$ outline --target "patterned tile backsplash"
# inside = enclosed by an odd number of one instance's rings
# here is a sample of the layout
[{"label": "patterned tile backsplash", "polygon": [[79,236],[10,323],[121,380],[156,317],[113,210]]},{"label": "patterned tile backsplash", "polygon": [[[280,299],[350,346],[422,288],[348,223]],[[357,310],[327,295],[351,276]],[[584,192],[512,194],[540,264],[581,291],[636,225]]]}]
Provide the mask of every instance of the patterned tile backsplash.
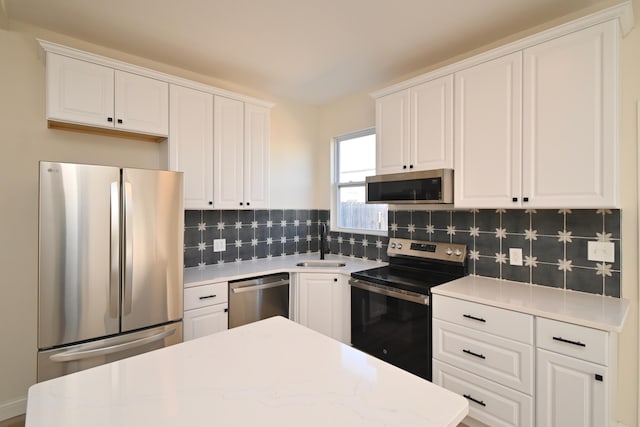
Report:
[{"label": "patterned tile backsplash", "polygon": [[[185,267],[256,259],[310,252],[317,252],[319,248],[319,223],[329,221],[329,210],[281,210],[185,210],[185,229],[184,240],[185,248],[184,263]],[[222,252],[213,252],[214,239],[226,239],[226,250]]]},{"label": "patterned tile backsplash", "polygon": [[[327,240],[329,252],[354,257],[387,261],[386,249],[390,237],[458,243],[467,245],[470,274],[620,297],[620,210],[598,210],[494,210],[414,211],[389,209],[389,238],[377,235],[330,232]],[[222,211],[185,211],[185,267],[318,251],[319,226],[321,222],[329,222],[329,210],[228,210]],[[587,261],[587,241],[605,241],[614,243],[615,259],[613,263]],[[523,266],[509,265],[509,248],[522,248]],[[213,239],[226,238],[226,252],[213,253]]]}]

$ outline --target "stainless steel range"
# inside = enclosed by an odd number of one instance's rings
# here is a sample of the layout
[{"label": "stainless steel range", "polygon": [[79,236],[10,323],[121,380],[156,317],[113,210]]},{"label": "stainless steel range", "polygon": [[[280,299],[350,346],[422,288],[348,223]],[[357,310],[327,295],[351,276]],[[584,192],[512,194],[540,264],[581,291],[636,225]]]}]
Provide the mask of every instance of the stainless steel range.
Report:
[{"label": "stainless steel range", "polygon": [[426,379],[431,380],[431,333],[431,309],[430,302],[431,288],[449,281],[462,277],[467,274],[466,245],[392,238],[389,242],[387,253],[389,257],[389,265],[353,273],[349,282],[351,286],[351,313],[352,343],[354,347]]}]

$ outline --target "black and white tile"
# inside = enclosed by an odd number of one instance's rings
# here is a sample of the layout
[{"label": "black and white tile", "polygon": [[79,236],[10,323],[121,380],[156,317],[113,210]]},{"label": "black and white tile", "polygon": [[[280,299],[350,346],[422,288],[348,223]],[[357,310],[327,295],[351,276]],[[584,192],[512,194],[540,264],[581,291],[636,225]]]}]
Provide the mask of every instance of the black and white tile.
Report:
[{"label": "black and white tile", "polygon": [[[474,210],[460,211],[389,211],[389,237],[406,237],[430,241],[442,241],[468,245],[469,273],[477,275],[619,297],[620,291],[620,210],[594,209],[496,210]],[[615,243],[615,262],[611,263],[588,261],[587,256],[587,245],[588,241],[607,241]],[[517,266],[509,264],[509,248],[522,248],[523,266]],[[427,218],[426,222],[415,218]]]},{"label": "black and white tile", "polygon": [[[309,210],[279,210],[221,210],[203,211],[195,210],[185,211],[184,258],[184,267],[190,267],[221,263],[235,262],[318,251],[319,227],[320,218],[329,218],[329,211]],[[213,240],[226,238],[226,250],[222,252],[213,252]]]},{"label": "black and white tile", "polygon": [[[410,210],[389,210],[388,214],[388,236],[329,231],[325,244],[328,253],[371,260],[388,261],[387,248],[390,237],[458,243],[467,245],[470,274],[611,296],[620,297],[620,210],[578,210],[564,209],[524,210],[484,209],[444,211]],[[304,253],[319,252],[320,223],[330,224],[330,210],[235,210],[185,211],[184,259],[185,267],[240,261]],[[615,243],[615,263],[587,261],[587,245],[588,241],[607,241]],[[523,266],[509,265],[509,248],[522,248]],[[226,238],[226,251],[213,253],[213,239]]]}]

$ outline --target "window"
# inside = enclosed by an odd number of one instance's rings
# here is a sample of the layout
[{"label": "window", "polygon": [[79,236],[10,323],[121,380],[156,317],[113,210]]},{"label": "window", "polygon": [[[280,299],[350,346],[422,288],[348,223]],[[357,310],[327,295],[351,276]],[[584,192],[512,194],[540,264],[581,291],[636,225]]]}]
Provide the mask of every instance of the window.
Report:
[{"label": "window", "polygon": [[365,177],[376,173],[376,140],[375,129],[368,129],[336,138],[335,150],[336,216],[335,214],[337,228],[365,232],[374,232],[378,234],[387,234],[387,205],[365,204]]}]

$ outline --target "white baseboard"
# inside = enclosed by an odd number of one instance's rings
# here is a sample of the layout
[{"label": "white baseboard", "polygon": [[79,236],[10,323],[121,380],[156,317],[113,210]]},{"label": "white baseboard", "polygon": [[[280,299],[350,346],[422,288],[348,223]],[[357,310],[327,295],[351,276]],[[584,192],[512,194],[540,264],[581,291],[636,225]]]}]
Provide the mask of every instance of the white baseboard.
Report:
[{"label": "white baseboard", "polygon": [[27,399],[25,397],[16,400],[4,402],[0,402],[0,421],[12,418],[26,413]]}]

